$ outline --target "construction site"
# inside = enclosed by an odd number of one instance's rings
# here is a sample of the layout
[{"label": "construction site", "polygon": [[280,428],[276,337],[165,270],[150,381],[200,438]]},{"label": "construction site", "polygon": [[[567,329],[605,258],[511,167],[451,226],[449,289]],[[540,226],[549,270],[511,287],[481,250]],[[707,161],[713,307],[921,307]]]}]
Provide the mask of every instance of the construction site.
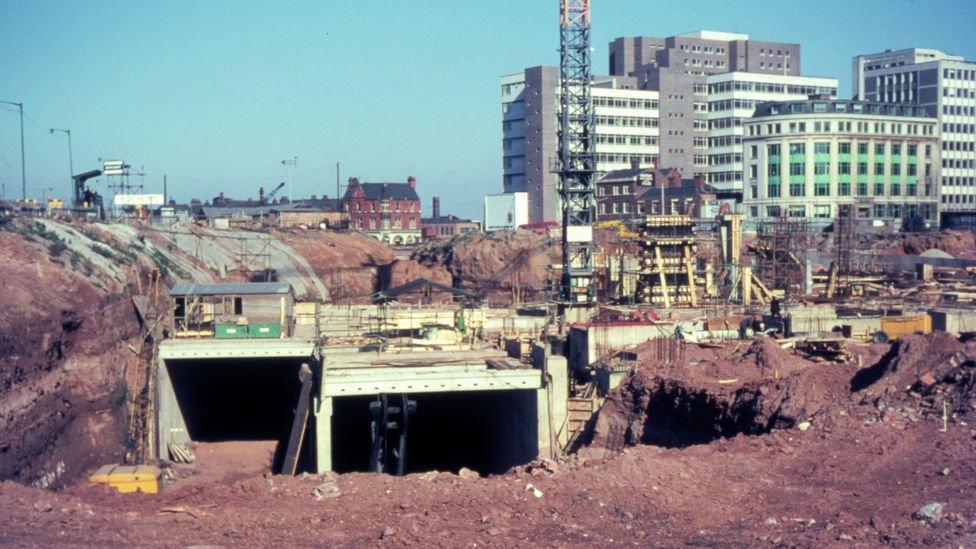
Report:
[{"label": "construction site", "polygon": [[789,216],[753,225],[734,212],[703,219],[670,207],[626,223],[596,224],[588,1],[560,3],[559,188],[562,212],[558,237],[529,230],[477,232],[397,250],[356,230],[284,228],[256,220],[231,229],[191,221],[103,220],[96,215],[10,215],[0,222],[0,512],[0,543],[20,545],[584,545],[975,545],[976,533],[976,234],[965,231],[891,232],[864,226],[845,208],[827,224]]}]

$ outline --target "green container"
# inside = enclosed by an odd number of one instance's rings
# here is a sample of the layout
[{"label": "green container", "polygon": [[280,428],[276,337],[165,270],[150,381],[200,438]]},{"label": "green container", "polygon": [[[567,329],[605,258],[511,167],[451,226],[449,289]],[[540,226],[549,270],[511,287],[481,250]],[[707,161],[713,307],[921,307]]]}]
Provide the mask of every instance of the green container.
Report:
[{"label": "green container", "polygon": [[281,337],[282,332],[280,324],[270,323],[252,323],[249,327],[248,333],[251,338],[260,339],[277,339]]},{"label": "green container", "polygon": [[248,327],[246,326],[234,324],[217,324],[215,327],[215,339],[244,339],[248,337]]}]

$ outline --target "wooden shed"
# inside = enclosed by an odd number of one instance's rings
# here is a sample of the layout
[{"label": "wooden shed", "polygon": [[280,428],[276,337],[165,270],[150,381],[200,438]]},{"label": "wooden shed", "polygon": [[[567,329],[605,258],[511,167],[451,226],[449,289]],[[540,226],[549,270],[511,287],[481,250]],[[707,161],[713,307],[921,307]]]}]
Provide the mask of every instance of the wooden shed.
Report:
[{"label": "wooden shed", "polygon": [[270,283],[174,284],[170,292],[172,303],[174,337],[212,337],[221,339],[282,338],[291,336],[293,321],[294,297],[291,285],[287,283]]}]

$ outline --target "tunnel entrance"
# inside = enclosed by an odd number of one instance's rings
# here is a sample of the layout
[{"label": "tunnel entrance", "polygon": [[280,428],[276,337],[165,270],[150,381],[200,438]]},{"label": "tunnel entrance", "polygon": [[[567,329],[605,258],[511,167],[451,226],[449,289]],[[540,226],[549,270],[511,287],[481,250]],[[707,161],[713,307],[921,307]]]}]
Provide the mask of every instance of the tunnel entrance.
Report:
[{"label": "tunnel entrance", "polygon": [[[505,390],[411,394],[407,397],[416,403],[416,409],[409,419],[405,471],[409,473],[435,470],[457,472],[463,467],[478,471],[481,475],[502,473],[514,466],[534,460],[538,454],[538,410],[535,390]],[[338,472],[368,471],[371,447],[370,424],[372,418],[369,407],[377,396],[357,396],[335,398],[332,419],[332,468]]]},{"label": "tunnel entrance", "polygon": [[[298,373],[301,360],[276,358],[272,359],[238,359],[168,360],[166,365],[175,395],[176,401],[190,440],[201,443],[239,441],[273,441],[275,448],[271,466],[274,472],[279,472],[291,429],[300,388]],[[314,438],[306,432],[299,461],[299,471],[314,469],[311,448]]]}]

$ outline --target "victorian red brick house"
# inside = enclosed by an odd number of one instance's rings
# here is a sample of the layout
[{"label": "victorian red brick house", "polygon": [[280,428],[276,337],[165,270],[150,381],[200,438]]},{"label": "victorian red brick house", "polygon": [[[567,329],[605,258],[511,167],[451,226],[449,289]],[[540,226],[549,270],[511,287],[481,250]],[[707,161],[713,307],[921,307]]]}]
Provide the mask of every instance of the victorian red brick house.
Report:
[{"label": "victorian red brick house", "polygon": [[346,192],[342,199],[342,211],[349,216],[350,228],[360,230],[384,242],[394,245],[415,244],[421,241],[421,211],[420,200],[416,190],[416,181],[414,177],[409,177],[406,183],[360,183],[358,178],[349,178]]}]

